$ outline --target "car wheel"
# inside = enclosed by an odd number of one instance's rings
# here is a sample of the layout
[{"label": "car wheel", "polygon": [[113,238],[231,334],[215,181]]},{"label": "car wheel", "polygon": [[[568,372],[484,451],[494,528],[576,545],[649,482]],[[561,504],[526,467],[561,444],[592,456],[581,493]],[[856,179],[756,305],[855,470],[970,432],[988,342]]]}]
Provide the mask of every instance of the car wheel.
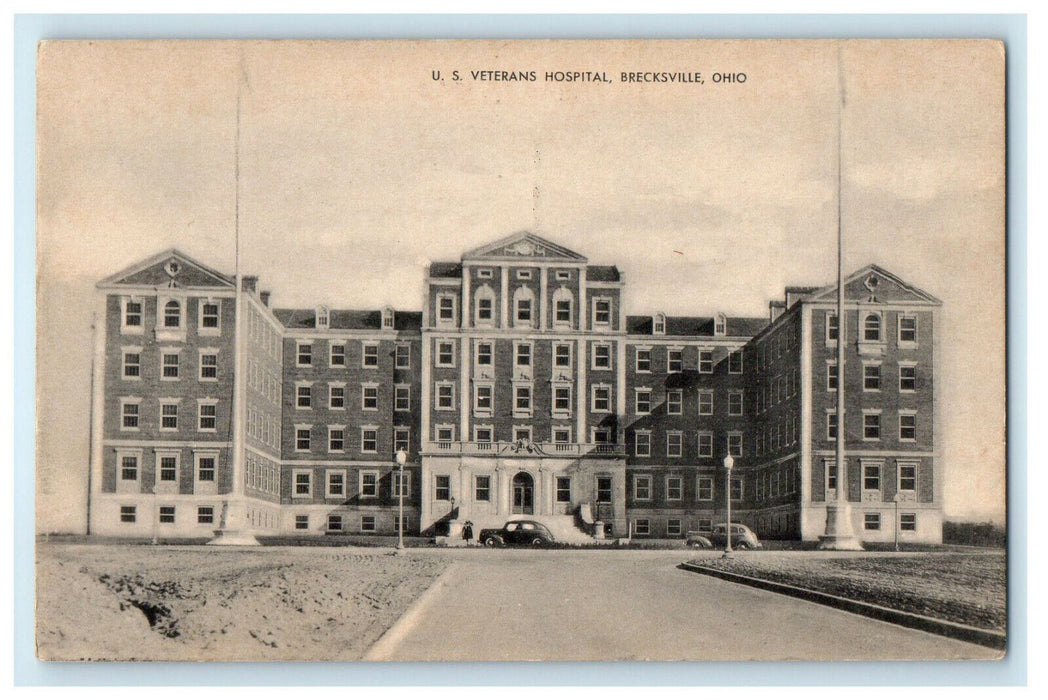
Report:
[{"label": "car wheel", "polygon": [[547,542],[542,538],[540,537],[536,537],[532,539],[531,544],[534,546],[541,546],[545,544]]},{"label": "car wheel", "polygon": [[735,548],[738,550],[746,550],[750,549],[750,545],[749,543],[744,541],[740,541],[736,546]]},{"label": "car wheel", "polygon": [[499,538],[492,536],[488,536],[484,541],[484,545],[490,547],[496,547],[501,546],[502,542]]}]

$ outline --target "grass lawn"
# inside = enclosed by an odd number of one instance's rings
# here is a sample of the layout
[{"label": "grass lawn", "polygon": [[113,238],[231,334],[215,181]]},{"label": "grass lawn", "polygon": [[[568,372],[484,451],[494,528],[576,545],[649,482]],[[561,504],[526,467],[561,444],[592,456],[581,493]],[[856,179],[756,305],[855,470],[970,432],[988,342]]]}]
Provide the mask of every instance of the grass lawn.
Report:
[{"label": "grass lawn", "polygon": [[928,553],[917,555],[816,556],[800,554],[747,553],[733,560],[703,559],[693,562],[698,565],[786,584],[984,629],[1002,632],[1006,629],[1006,554],[1002,551],[986,553]]}]

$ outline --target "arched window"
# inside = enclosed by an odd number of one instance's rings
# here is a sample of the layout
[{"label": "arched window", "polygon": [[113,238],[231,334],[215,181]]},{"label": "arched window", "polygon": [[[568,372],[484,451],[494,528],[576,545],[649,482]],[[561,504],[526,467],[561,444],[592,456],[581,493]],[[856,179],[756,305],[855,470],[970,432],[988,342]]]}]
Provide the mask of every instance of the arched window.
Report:
[{"label": "arched window", "polygon": [[716,317],[715,324],[714,335],[719,336],[726,335],[726,316],[722,313],[718,313]]},{"label": "arched window", "polygon": [[319,306],[316,310],[316,327],[322,329],[329,328],[330,320],[329,312],[327,306]]},{"label": "arched window", "polygon": [[169,300],[164,307],[164,328],[181,328],[181,304],[176,300]]},{"label": "arched window", "polygon": [[881,337],[881,320],[879,316],[875,314],[870,314],[865,319],[863,325],[863,339],[866,341],[880,341]]},{"label": "arched window", "polygon": [[490,326],[494,324],[495,293],[490,286],[486,284],[482,284],[476,290],[474,296],[474,313],[475,325],[480,326]]},{"label": "arched window", "polygon": [[513,298],[513,309],[514,327],[531,328],[535,326],[535,321],[536,315],[534,293],[529,287],[521,286],[514,291]]},{"label": "arched window", "polygon": [[664,335],[666,330],[665,321],[665,314],[659,313],[653,317],[653,333],[656,335]]},{"label": "arched window", "polygon": [[562,286],[555,290],[553,296],[553,321],[555,326],[566,327],[572,327],[574,324],[574,294],[566,287]]}]

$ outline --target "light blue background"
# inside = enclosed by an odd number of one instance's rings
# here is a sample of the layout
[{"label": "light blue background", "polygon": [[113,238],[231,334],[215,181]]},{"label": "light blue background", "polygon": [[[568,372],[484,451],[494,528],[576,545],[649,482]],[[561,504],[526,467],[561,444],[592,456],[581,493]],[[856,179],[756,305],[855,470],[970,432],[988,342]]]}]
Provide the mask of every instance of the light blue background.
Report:
[{"label": "light blue background", "polygon": [[[15,17],[14,190],[14,365],[14,559],[15,685],[757,685],[1022,685],[1026,683],[1027,469],[1026,437],[1027,229],[1027,34],[1026,15],[436,15],[20,15]],[[1003,662],[865,663],[760,662],[395,664],[315,664],[41,663],[35,660],[33,635],[34,457],[34,393],[35,165],[35,51],[41,39],[294,38],[337,39],[366,38],[836,38],[968,37],[1002,39],[1007,45],[1008,119],[1008,406],[1009,637],[1010,651]]]}]

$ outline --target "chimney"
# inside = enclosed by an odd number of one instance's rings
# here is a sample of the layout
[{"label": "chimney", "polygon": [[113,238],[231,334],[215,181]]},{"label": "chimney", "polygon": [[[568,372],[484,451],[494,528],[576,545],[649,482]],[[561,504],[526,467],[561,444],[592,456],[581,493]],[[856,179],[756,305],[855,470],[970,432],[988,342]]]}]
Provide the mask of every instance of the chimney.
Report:
[{"label": "chimney", "polygon": [[259,292],[260,299],[264,306],[268,308],[271,291],[267,290]]},{"label": "chimney", "polygon": [[253,293],[257,291],[258,276],[242,276],[242,291]]},{"label": "chimney", "polygon": [[773,323],[785,311],[786,305],[784,301],[771,301],[769,304],[769,323]]}]

